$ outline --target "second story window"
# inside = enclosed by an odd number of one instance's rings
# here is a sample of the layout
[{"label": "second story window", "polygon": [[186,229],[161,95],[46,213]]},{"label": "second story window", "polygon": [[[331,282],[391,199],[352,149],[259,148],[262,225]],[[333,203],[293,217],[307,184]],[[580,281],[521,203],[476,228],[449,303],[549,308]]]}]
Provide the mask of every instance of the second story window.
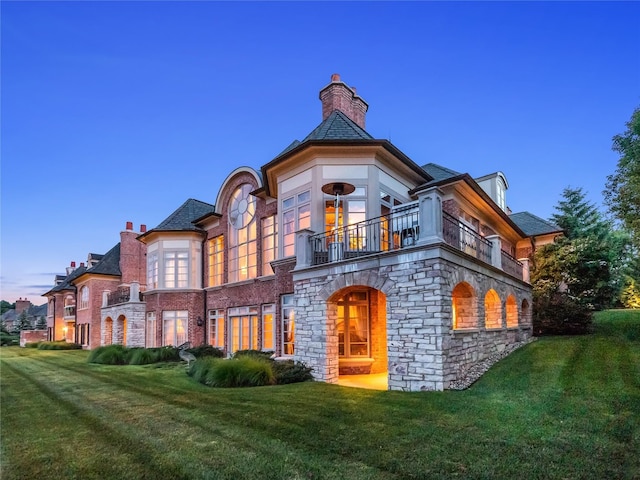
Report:
[{"label": "second story window", "polygon": [[172,252],[164,252],[164,288],[187,288],[189,285],[188,273],[189,271],[188,266],[189,254],[185,251],[176,251]]},{"label": "second story window", "polygon": [[257,258],[256,221],[255,217],[256,205],[256,198],[250,194],[253,188],[250,184],[243,184],[235,190],[230,201],[228,212],[229,222],[228,248],[229,262],[229,282],[236,282],[257,277]]},{"label": "second story window", "polygon": [[283,220],[282,224],[283,236],[283,257],[295,255],[295,231],[311,227],[310,191],[305,191],[294,196],[287,198],[282,202]]},{"label": "second story window", "polygon": [[158,287],[158,256],[157,252],[150,252],[147,256],[147,289],[154,289]]},{"label": "second story window", "polygon": [[262,219],[262,276],[275,274],[271,266],[270,262],[276,259],[277,245],[277,227],[276,216],[274,215]]},{"label": "second story window", "polygon": [[80,309],[85,309],[89,307],[89,289],[87,286],[83,286],[80,291]]},{"label": "second story window", "polygon": [[208,245],[209,249],[208,253],[209,263],[208,261],[209,271],[209,280],[208,285],[209,287],[221,285],[223,283],[224,265],[224,236],[220,235],[210,240]]}]

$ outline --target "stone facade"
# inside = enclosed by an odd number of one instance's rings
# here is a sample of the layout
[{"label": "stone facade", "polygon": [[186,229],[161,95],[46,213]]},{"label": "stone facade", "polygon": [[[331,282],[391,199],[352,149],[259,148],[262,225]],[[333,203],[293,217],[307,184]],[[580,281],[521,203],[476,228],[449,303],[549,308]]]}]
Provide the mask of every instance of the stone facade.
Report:
[{"label": "stone facade", "polygon": [[[386,299],[386,328],[372,328],[372,344],[386,343],[389,389],[412,391],[445,389],[471,366],[492,354],[503,350],[506,345],[529,338],[531,334],[530,316],[521,314],[517,327],[507,328],[505,308],[501,308],[501,324],[499,328],[486,328],[483,321],[478,321],[473,328],[455,329],[452,323],[453,289],[462,282],[469,285],[476,296],[483,299],[490,290],[495,291],[504,304],[511,294],[518,304],[531,304],[530,287],[526,284],[441,244],[425,247],[415,247],[399,253],[393,252],[358,262],[346,262],[298,270],[294,271],[297,327],[296,337],[298,358],[313,367],[316,377],[321,381],[336,382],[339,375],[338,343],[335,327],[336,323],[335,300],[355,287],[367,287]],[[484,319],[484,302],[478,301],[475,318]],[[379,337],[386,330],[386,336],[382,341]]]}]

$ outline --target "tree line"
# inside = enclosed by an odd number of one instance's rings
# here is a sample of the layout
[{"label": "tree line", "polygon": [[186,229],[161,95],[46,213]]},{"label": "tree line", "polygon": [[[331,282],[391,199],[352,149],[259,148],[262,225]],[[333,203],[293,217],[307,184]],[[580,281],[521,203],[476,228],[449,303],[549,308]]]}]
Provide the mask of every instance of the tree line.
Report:
[{"label": "tree line", "polygon": [[620,155],[615,172],[607,177],[606,189],[603,193],[607,215],[600,212],[594,204],[587,201],[585,192],[580,188],[565,188],[550,220],[563,229],[564,235],[554,243],[535,249],[532,265],[532,280],[534,300],[534,328],[536,334],[555,333],[582,333],[589,330],[593,311],[615,307],[640,308],[640,108],[636,108],[623,133],[613,137],[612,149]]}]

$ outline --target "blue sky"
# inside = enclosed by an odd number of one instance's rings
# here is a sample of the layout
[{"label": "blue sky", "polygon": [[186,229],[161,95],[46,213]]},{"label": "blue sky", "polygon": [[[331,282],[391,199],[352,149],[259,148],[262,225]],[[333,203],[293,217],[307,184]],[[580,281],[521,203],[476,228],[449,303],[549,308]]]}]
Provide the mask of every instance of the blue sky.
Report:
[{"label": "blue sky", "polygon": [[614,171],[618,157],[611,149],[611,136],[621,132],[640,101],[640,3],[450,2],[310,2],[306,3],[186,2],[2,2],[1,7],[1,135],[1,298],[10,301],[26,296],[36,304],[45,303],[41,295],[71,261],[84,262],[89,252],[104,253],[116,244],[127,220],[153,228],[189,197],[212,203],[225,176],[238,166],[258,167],[272,159],[294,139],[302,139],[322,120],[318,91],[337,73],[368,102],[367,129],[376,138],[388,138],[418,164],[435,162],[476,177],[502,170],[510,183],[506,201],[514,212],[526,210],[548,219],[566,186],[583,187],[591,201],[601,206],[606,176]]}]

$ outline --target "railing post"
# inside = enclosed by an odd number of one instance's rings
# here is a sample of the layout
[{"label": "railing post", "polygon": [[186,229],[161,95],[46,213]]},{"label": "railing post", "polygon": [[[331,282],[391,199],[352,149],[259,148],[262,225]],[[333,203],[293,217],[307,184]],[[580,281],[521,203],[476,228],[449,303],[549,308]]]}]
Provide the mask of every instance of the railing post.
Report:
[{"label": "railing post", "polygon": [[296,265],[295,270],[308,267],[311,265],[312,255],[312,248],[309,239],[315,232],[308,229],[303,229],[296,232],[296,242],[295,246],[296,250]]},{"label": "railing post", "polygon": [[104,290],[102,296],[102,307],[107,307],[108,305],[108,298],[110,291],[108,290]]},{"label": "railing post", "polygon": [[438,187],[431,187],[417,193],[418,197],[419,211],[419,223],[420,231],[417,245],[430,244],[444,241],[443,232],[442,207],[442,199],[443,193]]},{"label": "railing post", "polygon": [[521,258],[517,260],[522,263],[523,268],[522,269],[522,278],[524,282],[530,283],[530,263],[529,258],[525,257],[526,258]]},{"label": "railing post", "polygon": [[502,269],[502,257],[501,240],[499,235],[492,235],[485,238],[491,242],[492,246],[491,255],[491,264],[496,267]]}]

